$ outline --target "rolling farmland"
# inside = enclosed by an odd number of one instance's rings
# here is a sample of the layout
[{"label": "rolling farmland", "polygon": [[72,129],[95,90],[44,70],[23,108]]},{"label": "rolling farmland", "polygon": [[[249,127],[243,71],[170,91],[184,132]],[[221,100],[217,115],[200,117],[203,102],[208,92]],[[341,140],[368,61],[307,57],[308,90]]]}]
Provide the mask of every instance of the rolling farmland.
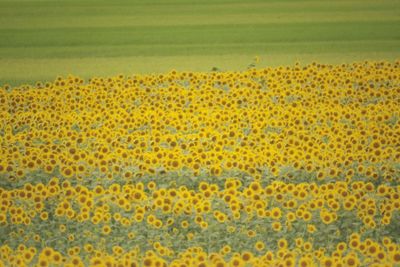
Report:
[{"label": "rolling farmland", "polygon": [[293,64],[297,61],[306,64],[316,60],[322,63],[337,63],[367,60],[387,60],[399,57],[400,37],[400,5],[398,1],[250,1],[244,3],[240,1],[97,1],[2,1],[0,3],[0,83],[20,84],[40,81],[53,81],[56,76],[72,74],[87,78],[98,75],[103,76],[122,74],[166,72],[172,69],[199,71],[208,71],[215,67],[224,70],[245,70],[257,55],[260,59],[259,67]]}]

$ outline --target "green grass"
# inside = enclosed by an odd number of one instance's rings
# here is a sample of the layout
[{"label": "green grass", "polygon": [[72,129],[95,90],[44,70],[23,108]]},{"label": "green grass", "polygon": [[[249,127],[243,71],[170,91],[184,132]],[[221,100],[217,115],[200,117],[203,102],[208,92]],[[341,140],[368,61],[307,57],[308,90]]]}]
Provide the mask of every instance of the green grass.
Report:
[{"label": "green grass", "polygon": [[257,54],[260,58],[259,67],[292,64],[296,61],[303,63],[317,60],[321,62],[336,63],[366,60],[397,60],[400,56],[400,1],[386,0],[376,1],[368,0],[360,1],[344,0],[330,1],[326,0],[310,1],[296,0],[272,1],[248,0],[244,1],[232,0],[171,0],[167,1],[155,0],[116,1],[72,0],[63,1],[41,0],[0,0],[0,84],[9,83],[14,85],[42,80],[52,80],[58,75],[74,74],[86,78],[90,76],[158,72],[172,69],[183,70],[207,71],[216,66],[224,70],[244,70]]}]

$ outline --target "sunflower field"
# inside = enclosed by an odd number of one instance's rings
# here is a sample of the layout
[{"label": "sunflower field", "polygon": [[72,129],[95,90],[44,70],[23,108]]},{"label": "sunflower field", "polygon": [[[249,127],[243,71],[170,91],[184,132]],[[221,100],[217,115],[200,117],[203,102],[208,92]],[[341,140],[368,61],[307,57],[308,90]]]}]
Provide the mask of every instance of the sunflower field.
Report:
[{"label": "sunflower field", "polygon": [[239,71],[184,72],[172,70],[168,73],[109,77],[93,77],[87,81],[75,76],[59,77],[53,82],[13,87],[4,84],[0,90],[0,266],[199,266],[302,266],[400,266],[400,61],[386,62],[367,62],[333,65],[315,63]]}]

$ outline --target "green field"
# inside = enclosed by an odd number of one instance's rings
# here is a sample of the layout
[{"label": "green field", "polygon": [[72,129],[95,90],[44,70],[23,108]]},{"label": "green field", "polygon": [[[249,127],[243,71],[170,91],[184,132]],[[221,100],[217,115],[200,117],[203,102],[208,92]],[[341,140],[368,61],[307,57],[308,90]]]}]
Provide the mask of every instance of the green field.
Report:
[{"label": "green field", "polygon": [[162,72],[171,69],[201,71],[208,71],[215,67],[225,70],[244,70],[254,60],[255,55],[260,57],[259,67],[315,61],[333,63],[367,60],[396,60],[400,58],[400,0],[346,0],[332,1],[274,0],[270,1],[252,0],[241,1],[235,0],[116,0],[112,1],[76,0],[59,1],[51,0],[0,0],[0,84],[9,83],[14,85],[42,80],[52,80],[59,75],[65,76],[71,74],[86,77],[104,75]]}]

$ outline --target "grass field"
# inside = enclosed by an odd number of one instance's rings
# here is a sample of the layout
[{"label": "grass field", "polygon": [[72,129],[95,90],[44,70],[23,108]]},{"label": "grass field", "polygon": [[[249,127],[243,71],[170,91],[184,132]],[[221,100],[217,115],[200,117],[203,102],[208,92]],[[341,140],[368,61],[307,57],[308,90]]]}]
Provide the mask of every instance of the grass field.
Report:
[{"label": "grass field", "polygon": [[28,0],[8,1],[0,0],[0,84],[9,83],[14,85],[42,80],[53,80],[58,75],[74,74],[85,78],[102,75],[161,72],[173,69],[182,70],[207,71],[215,67],[225,70],[244,70],[257,55],[261,59],[257,66],[291,64],[297,61],[304,63],[316,60],[320,62],[336,63],[366,60],[394,60],[400,57],[400,1],[385,0],[379,1],[264,1],[250,0],[245,2],[232,0],[176,1],[118,1],[58,1]]}]

